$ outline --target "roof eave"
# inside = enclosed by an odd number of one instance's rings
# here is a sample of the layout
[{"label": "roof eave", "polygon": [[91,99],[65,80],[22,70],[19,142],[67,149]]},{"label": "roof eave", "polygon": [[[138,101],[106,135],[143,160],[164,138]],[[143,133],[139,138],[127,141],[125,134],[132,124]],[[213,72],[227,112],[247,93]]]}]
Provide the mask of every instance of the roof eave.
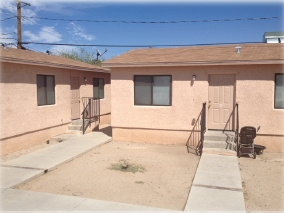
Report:
[{"label": "roof eave", "polygon": [[278,59],[274,60],[255,60],[251,61],[245,60],[241,61],[237,60],[229,61],[204,61],[184,62],[166,62],[168,63],[163,62],[145,63],[103,63],[102,66],[105,67],[111,68],[120,67],[159,67],[178,66],[198,66],[217,65],[244,65],[263,64],[284,64],[284,59]]},{"label": "roof eave", "polygon": [[110,73],[110,70],[105,70],[106,68],[101,69],[97,68],[92,68],[77,66],[62,64],[51,63],[35,61],[30,61],[18,59],[10,58],[0,57],[0,62],[14,63],[18,64],[33,65],[43,66],[57,68],[71,69],[75,70],[86,71],[97,72]]}]

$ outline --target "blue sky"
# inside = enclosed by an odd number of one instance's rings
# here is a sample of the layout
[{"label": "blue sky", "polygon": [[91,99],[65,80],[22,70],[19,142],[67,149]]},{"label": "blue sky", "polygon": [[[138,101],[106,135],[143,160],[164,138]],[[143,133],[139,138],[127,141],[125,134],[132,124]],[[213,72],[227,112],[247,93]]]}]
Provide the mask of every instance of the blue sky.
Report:
[{"label": "blue sky", "polygon": [[[127,1],[62,1],[24,0],[32,5],[23,7],[22,14],[25,18],[22,19],[22,33],[23,41],[28,41],[50,43],[88,44],[99,45],[182,45],[224,43],[257,42],[262,42],[264,32],[272,32],[283,31],[283,7],[284,3],[281,1],[272,1],[268,4],[263,1],[238,1],[227,3],[228,2],[206,1],[145,1],[141,2]],[[214,20],[277,17],[281,18],[262,20],[255,20],[208,22],[195,22],[168,24],[140,24],[84,22],[36,19],[26,17],[35,17],[59,19],[78,20],[119,21],[155,22],[164,21],[185,21]],[[17,38],[17,20],[15,17],[0,22],[0,43],[15,43]],[[16,5],[14,0],[8,0],[4,1],[0,1],[0,8],[1,20],[11,17],[16,15]],[[63,49],[70,50],[78,47],[29,44],[25,46],[35,51],[45,52],[48,50],[55,52]],[[123,53],[133,48],[129,47],[125,48],[106,47],[107,51],[103,57],[107,59]],[[86,48],[91,52],[97,49],[104,53],[105,47],[99,46]]]}]

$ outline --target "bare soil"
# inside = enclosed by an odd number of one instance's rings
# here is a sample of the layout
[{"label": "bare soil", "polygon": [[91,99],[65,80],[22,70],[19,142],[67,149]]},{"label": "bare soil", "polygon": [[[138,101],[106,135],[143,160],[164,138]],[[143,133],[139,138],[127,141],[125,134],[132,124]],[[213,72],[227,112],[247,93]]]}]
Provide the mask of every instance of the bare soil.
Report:
[{"label": "bare soil", "polygon": [[[186,151],[186,147],[182,146],[118,142],[110,142],[89,152],[82,156],[26,184],[19,186],[20,189],[83,197],[104,200],[105,200],[179,210],[183,210],[195,173],[200,157]],[[267,153],[265,152],[261,155],[257,155],[256,159],[244,156],[239,159],[239,166],[242,179],[246,209],[248,211],[284,211],[284,153]],[[40,149],[55,145],[45,143],[1,157],[1,162],[5,162]],[[125,170],[119,169],[122,162],[127,162],[129,173]],[[111,137],[111,129],[109,127],[101,129]]]},{"label": "bare soil", "polygon": [[113,141],[94,149],[78,158],[28,183],[22,185],[18,187],[19,189],[74,196],[78,196],[95,199],[163,208],[177,210],[183,210],[186,203],[187,199],[200,157],[194,154],[187,152],[186,146],[168,145],[160,145],[140,143],[117,142]]},{"label": "bare soil", "polygon": [[265,153],[265,152],[261,155],[257,155],[256,160],[251,157],[243,157],[239,158],[239,165],[242,181],[244,193],[245,202],[247,211],[284,211],[284,183],[283,179],[284,169],[284,153]]}]

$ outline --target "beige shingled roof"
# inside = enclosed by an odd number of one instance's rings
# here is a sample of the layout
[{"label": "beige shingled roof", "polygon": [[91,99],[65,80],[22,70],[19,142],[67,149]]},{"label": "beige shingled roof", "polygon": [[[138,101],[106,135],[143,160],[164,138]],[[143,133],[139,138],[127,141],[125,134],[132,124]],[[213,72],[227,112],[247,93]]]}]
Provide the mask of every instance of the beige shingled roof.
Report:
[{"label": "beige shingled roof", "polygon": [[6,62],[15,63],[26,64],[43,66],[54,67],[71,69],[78,70],[86,71],[101,72],[105,72],[110,73],[109,69],[104,68],[97,66],[74,60],[54,55],[50,55],[42,53],[25,50],[10,48],[5,49],[2,47],[0,47],[0,62]]},{"label": "beige shingled roof", "polygon": [[[284,44],[277,44],[259,43],[257,44],[243,44],[216,46],[197,46],[173,48],[158,48],[138,49],[132,50],[128,52],[104,62],[103,63],[103,67],[132,67],[155,66],[176,66],[217,65],[224,64],[222,65],[239,64],[284,64]],[[241,46],[240,53],[237,53],[236,48],[237,46]]]}]

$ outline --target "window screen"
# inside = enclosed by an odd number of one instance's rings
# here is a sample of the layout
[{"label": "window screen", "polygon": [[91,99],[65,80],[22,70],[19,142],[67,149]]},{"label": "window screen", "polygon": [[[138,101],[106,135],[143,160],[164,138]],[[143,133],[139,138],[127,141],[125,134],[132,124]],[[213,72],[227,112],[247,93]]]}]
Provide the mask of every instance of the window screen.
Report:
[{"label": "window screen", "polygon": [[153,105],[170,105],[170,97],[171,81],[171,77],[169,76],[153,76]]},{"label": "window screen", "polygon": [[275,98],[274,107],[277,109],[284,109],[284,74],[276,74],[275,77]]},{"label": "window screen", "polygon": [[167,106],[171,105],[171,76],[146,76],[141,75],[139,76],[134,76],[134,104],[137,105],[150,105],[163,106]]},{"label": "window screen", "polygon": [[96,98],[100,99],[104,99],[104,79],[102,78],[93,78],[93,97]]},{"label": "window screen", "polygon": [[54,76],[48,75],[37,75],[37,100],[38,106],[46,105],[50,105],[55,104],[55,80]]},{"label": "window screen", "polygon": [[138,105],[151,105],[152,95],[152,90],[151,85],[152,83],[151,76],[135,76],[135,83],[134,87],[135,93],[135,104]]}]

